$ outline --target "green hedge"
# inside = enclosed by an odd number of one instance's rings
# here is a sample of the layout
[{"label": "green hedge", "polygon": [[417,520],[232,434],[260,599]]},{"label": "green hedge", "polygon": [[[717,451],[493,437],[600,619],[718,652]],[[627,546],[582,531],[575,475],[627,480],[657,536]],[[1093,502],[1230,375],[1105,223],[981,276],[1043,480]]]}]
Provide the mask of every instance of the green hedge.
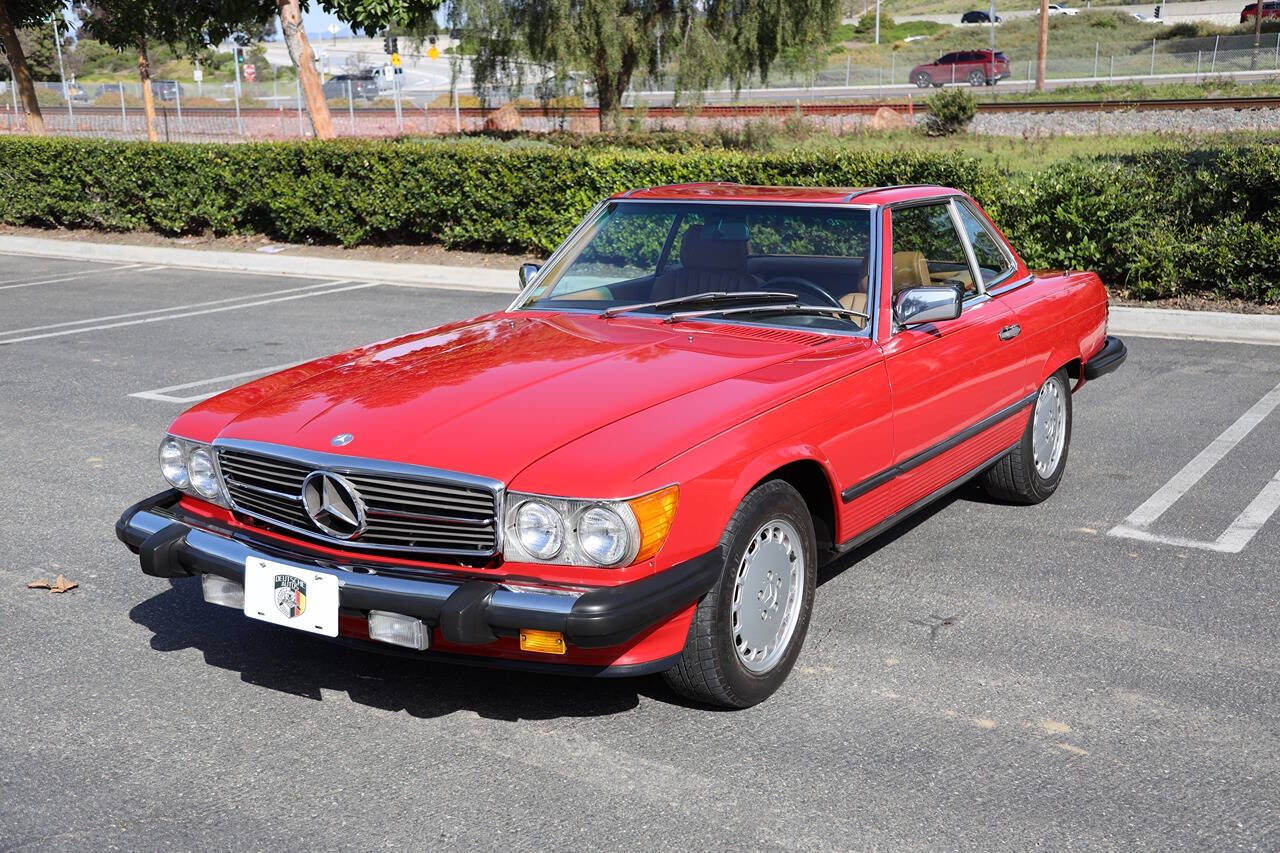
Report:
[{"label": "green hedge", "polygon": [[867,186],[900,183],[939,183],[964,189],[981,201],[1032,266],[1096,269],[1108,283],[1142,299],[1196,293],[1261,302],[1280,302],[1280,159],[1260,147],[1172,148],[1132,156],[1066,161],[1037,172],[1011,174],[967,157],[912,153],[801,153],[756,155],[717,150],[682,153],[505,146],[482,142],[364,141],[191,145],[0,137],[0,222],[23,225],[155,230],[164,233],[259,233],[283,241],[341,243],[438,241],[452,247],[548,252],[598,199],[625,188],[686,181],[723,180],[747,183],[822,186]]}]

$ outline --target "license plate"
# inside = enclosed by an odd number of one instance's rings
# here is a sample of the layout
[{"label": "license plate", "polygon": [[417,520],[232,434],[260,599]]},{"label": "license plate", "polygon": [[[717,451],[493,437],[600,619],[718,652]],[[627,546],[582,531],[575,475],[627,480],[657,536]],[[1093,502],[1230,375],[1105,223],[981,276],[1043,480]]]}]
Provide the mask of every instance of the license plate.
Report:
[{"label": "license plate", "polygon": [[254,557],[246,558],[244,590],[244,612],[246,616],[308,632],[334,637],[338,635],[339,584],[336,576],[302,569]]}]

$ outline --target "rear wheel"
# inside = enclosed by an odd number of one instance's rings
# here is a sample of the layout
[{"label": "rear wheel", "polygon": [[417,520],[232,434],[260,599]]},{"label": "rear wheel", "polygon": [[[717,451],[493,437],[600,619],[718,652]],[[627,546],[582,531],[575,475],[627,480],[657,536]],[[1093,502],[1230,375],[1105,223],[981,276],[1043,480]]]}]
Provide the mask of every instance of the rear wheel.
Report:
[{"label": "rear wheel", "polygon": [[928,88],[933,82],[931,76],[926,72],[923,71],[916,74],[914,80],[915,84],[921,89]]},{"label": "rear wheel", "polygon": [[727,557],[720,579],[698,605],[679,663],[663,676],[676,691],[694,700],[724,707],[745,708],[761,702],[777,690],[794,666],[809,624],[816,581],[816,543],[812,519],[800,494],[789,484],[775,479],[756,488],[747,496],[731,518],[720,544]]},{"label": "rear wheel", "polygon": [[1072,424],[1072,415],[1069,379],[1065,369],[1060,369],[1043,383],[1037,395],[1023,437],[1011,451],[986,472],[983,483],[985,490],[994,497],[1015,503],[1034,504],[1047,499],[1057,488],[1066,465]]}]

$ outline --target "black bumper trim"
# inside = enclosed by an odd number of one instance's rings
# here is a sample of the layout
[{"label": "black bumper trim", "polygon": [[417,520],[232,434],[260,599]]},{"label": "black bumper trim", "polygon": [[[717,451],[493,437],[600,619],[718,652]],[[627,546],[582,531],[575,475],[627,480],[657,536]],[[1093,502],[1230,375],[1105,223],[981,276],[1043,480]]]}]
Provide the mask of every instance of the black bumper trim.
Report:
[{"label": "black bumper trim", "polygon": [[1107,336],[1101,349],[1084,364],[1083,371],[1085,380],[1093,380],[1114,371],[1123,364],[1127,356],[1127,348],[1120,338]]},{"label": "black bumper trim", "polygon": [[492,580],[443,571],[415,576],[395,573],[394,568],[379,564],[341,564],[326,556],[288,550],[238,535],[234,530],[180,510],[180,493],[170,489],[129,507],[116,524],[116,536],[137,554],[145,574],[168,578],[210,573],[243,583],[246,558],[255,556],[334,574],[340,578],[340,606],[357,610],[384,610],[414,616],[439,629],[451,643],[481,645],[523,629],[559,630],[571,645],[596,648],[619,645],[697,601],[716,583],[724,564],[720,547],[653,575],[614,587],[594,587],[585,591],[538,587],[529,592],[530,583],[518,582],[518,590]]}]

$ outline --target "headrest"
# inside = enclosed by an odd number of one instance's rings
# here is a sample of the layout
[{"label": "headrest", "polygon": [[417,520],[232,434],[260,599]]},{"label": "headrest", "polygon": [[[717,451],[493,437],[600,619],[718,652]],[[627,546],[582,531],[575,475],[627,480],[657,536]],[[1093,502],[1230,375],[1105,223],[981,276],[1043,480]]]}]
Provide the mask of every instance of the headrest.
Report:
[{"label": "headrest", "polygon": [[680,254],[681,265],[687,269],[705,269],[747,271],[747,232],[744,224],[727,224],[714,229],[708,226],[691,225],[682,239]]}]

